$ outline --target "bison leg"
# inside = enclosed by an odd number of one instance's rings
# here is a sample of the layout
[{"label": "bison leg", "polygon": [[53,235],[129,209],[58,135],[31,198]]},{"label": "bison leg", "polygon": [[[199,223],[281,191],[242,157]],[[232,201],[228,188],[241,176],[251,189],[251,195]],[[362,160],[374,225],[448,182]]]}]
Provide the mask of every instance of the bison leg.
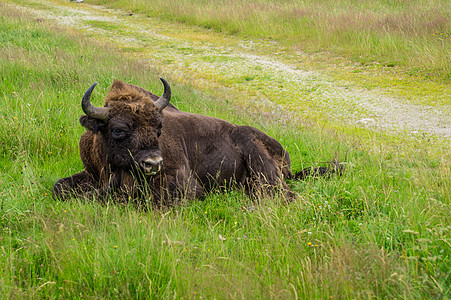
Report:
[{"label": "bison leg", "polygon": [[[151,183],[152,189],[153,202],[158,205],[168,205],[178,203],[185,199],[189,200],[201,197],[204,192],[202,186],[194,176],[186,176],[182,175],[182,172],[169,172],[169,174],[166,172],[160,176],[156,176],[153,180],[152,185]],[[175,173],[175,175],[170,175],[170,173]]]},{"label": "bison leg", "polygon": [[77,173],[69,177],[59,179],[55,184],[52,192],[54,197],[60,199],[66,199],[72,197],[83,196],[87,196],[91,194],[95,191],[95,181],[91,175],[88,172],[84,171],[83,172]]},{"label": "bison leg", "polygon": [[291,175],[290,166],[290,162],[288,154],[282,146],[274,139],[268,136],[259,130],[252,127],[244,126],[238,126],[232,133],[232,139],[241,151],[244,159],[249,176],[246,181],[246,188],[249,193],[253,194],[257,191],[262,191],[266,193],[273,193],[276,188],[282,188],[288,200],[291,200],[294,196],[294,194],[285,182],[283,176]]}]

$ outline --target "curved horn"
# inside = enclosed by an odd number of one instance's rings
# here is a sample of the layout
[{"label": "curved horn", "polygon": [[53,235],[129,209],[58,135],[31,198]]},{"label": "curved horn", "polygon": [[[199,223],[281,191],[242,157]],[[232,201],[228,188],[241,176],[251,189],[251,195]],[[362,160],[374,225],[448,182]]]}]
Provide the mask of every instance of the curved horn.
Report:
[{"label": "curved horn", "polygon": [[92,92],[97,84],[97,82],[96,82],[90,86],[85,93],[82,100],[82,108],[86,115],[90,117],[95,119],[106,120],[108,117],[108,108],[104,107],[96,107],[91,104],[90,99]]},{"label": "curved horn", "polygon": [[166,80],[162,78],[160,78],[164,86],[164,92],[162,96],[155,102],[155,104],[159,109],[161,111],[168,105],[171,97],[171,91],[170,86]]}]

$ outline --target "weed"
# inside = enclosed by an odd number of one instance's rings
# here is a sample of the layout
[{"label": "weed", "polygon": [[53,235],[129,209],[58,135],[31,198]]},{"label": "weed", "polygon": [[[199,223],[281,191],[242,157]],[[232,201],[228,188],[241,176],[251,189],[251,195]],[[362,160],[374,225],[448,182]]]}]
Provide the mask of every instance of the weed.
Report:
[{"label": "weed", "polygon": [[[450,294],[450,179],[449,149],[420,139],[413,142],[404,138],[351,128],[337,130],[312,126],[307,132],[298,120],[274,113],[269,114],[250,104],[231,105],[235,100],[225,97],[212,98],[187,86],[173,84],[174,104],[183,110],[216,116],[236,123],[253,125],[276,137],[290,152],[294,170],[336,158],[346,158],[347,170],[342,177],[289,182],[299,200],[285,206],[277,196],[253,201],[238,191],[212,193],[204,198],[166,210],[139,211],[134,204],[99,203],[94,199],[58,201],[51,198],[51,186],[59,178],[82,170],[77,144],[83,130],[77,120],[81,112],[79,101],[84,90],[94,81],[99,81],[99,95],[106,94],[106,90],[115,77],[144,87],[157,93],[160,88],[155,70],[125,58],[113,50],[70,32],[38,23],[11,7],[0,4],[1,41],[0,46],[0,133],[0,230],[1,256],[0,283],[2,296],[6,298],[240,298],[252,299],[278,297],[283,298],[427,298],[444,297]],[[99,104],[101,99],[94,95],[92,101]],[[395,1],[400,6],[407,5],[405,1]]]}]

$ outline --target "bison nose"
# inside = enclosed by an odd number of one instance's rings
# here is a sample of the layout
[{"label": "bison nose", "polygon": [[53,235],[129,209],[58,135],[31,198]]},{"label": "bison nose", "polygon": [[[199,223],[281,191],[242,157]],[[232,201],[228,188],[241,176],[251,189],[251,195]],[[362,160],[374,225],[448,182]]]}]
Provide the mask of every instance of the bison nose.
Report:
[{"label": "bison nose", "polygon": [[163,160],[161,157],[157,157],[155,158],[148,158],[140,161],[139,164],[144,174],[148,176],[157,174],[161,169],[161,164]]}]

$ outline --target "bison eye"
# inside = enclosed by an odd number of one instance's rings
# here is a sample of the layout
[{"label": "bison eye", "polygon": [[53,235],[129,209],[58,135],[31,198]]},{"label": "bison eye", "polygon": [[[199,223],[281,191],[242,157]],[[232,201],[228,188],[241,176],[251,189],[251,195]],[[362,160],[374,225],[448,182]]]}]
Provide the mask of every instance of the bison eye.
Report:
[{"label": "bison eye", "polygon": [[157,128],[157,136],[159,137],[161,134],[162,128],[162,124],[160,124]]},{"label": "bison eye", "polygon": [[123,139],[127,137],[127,132],[125,130],[118,128],[112,128],[111,131],[112,137],[115,139]]}]

